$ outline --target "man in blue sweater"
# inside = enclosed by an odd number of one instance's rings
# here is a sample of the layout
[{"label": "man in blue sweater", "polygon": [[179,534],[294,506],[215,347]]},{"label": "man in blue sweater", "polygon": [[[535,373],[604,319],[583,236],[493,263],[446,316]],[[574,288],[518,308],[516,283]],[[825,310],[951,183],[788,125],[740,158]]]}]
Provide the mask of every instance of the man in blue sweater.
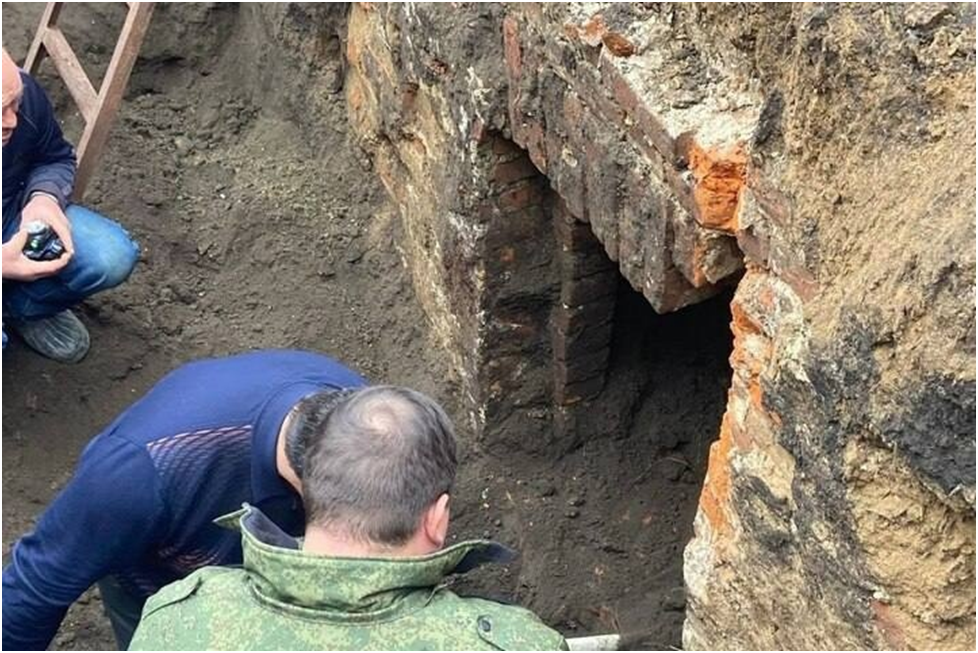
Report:
[{"label": "man in blue sweater", "polygon": [[[64,138],[46,94],[31,77],[18,69],[7,52],[2,50],[2,207],[3,213],[2,242],[3,310],[4,326],[14,328],[28,345],[43,355],[62,362],[77,362],[88,352],[89,336],[85,327],[69,308],[91,294],[116,286],[128,277],[138,258],[138,247],[120,225],[92,211],[70,202],[76,168],[74,149]],[[28,237],[26,225],[39,221],[50,226],[62,241],[66,252],[61,257],[48,261],[35,261],[25,256],[23,250]],[[7,334],[3,332],[3,347],[7,345]]]},{"label": "man in blue sweater", "polygon": [[89,443],[70,482],[42,515],[35,529],[14,545],[11,562],[3,571],[2,621],[3,649],[45,649],[71,604],[94,583],[98,584],[120,648],[127,648],[146,599],[162,587],[206,565],[240,564],[242,560],[240,534],[214,525],[213,520],[248,503],[255,506],[291,535],[301,534],[305,525],[298,474],[308,434],[307,424],[318,423],[353,388],[365,386],[365,379],[326,356],[299,351],[270,350],[190,363],[169,374]]}]

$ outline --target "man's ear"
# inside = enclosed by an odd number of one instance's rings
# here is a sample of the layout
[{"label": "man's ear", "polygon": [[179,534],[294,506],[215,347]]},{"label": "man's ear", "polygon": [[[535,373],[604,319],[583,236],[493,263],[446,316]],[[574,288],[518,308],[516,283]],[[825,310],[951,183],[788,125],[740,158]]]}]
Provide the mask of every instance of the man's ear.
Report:
[{"label": "man's ear", "polygon": [[443,493],[428,509],[425,514],[423,527],[427,538],[436,548],[441,548],[444,544],[447,537],[450,515],[450,510],[449,506],[450,498],[447,493]]}]

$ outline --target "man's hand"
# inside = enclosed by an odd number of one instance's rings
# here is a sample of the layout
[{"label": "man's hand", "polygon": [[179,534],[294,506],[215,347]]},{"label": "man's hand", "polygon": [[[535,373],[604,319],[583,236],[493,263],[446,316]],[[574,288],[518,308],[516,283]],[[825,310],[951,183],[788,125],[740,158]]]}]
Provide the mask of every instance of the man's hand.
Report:
[{"label": "man's hand", "polygon": [[33,195],[23,209],[21,216],[21,224],[26,225],[33,221],[39,221],[50,225],[62,242],[65,248],[65,255],[57,260],[69,259],[73,253],[73,244],[70,224],[56,199],[46,194],[38,193]]},{"label": "man's hand", "polygon": [[58,258],[50,261],[35,261],[28,258],[22,252],[28,238],[28,231],[22,227],[10,240],[2,245],[2,275],[3,279],[27,282],[54,275],[66,266],[71,257],[71,253],[66,250],[65,254]]}]

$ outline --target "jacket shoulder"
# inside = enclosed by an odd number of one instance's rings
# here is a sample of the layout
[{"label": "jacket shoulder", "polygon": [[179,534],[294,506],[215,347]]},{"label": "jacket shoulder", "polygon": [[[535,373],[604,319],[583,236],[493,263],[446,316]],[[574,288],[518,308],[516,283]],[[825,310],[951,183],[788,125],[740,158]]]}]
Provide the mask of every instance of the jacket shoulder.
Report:
[{"label": "jacket shoulder", "polygon": [[508,650],[566,650],[567,646],[564,638],[560,633],[546,625],[539,617],[529,610],[518,606],[508,605],[482,598],[460,597],[453,595],[449,603],[450,609],[457,612],[457,617],[465,621],[465,628],[470,629],[489,649]]},{"label": "jacket shoulder", "polygon": [[233,584],[243,572],[239,569],[216,567],[208,567],[197,570],[185,578],[165,586],[147,600],[143,613],[143,619],[163,609],[180,604],[191,602],[195,599],[205,598],[209,594],[227,588],[229,584]]},{"label": "jacket shoulder", "polygon": [[23,87],[20,109],[18,113],[18,118],[23,119],[35,131],[39,131],[43,123],[49,120],[55,120],[52,106],[46,93],[39,83],[30,75],[23,71],[19,71]]}]

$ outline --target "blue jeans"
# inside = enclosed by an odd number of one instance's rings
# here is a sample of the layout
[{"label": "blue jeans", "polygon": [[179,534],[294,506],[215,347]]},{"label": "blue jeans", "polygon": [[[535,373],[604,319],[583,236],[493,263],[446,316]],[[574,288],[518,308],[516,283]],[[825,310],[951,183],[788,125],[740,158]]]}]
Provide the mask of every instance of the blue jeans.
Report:
[{"label": "blue jeans", "polygon": [[141,618],[141,615],[146,599],[135,596],[125,589],[114,576],[108,576],[98,582],[104,610],[110,621],[117,644],[119,650],[127,650]]},{"label": "blue jeans", "polygon": [[[72,236],[75,252],[70,262],[56,275],[31,282],[4,281],[3,314],[5,319],[18,320],[33,320],[51,316],[71,307],[92,294],[117,286],[127,279],[138,260],[139,247],[120,224],[82,206],[71,204],[65,212],[72,228]],[[3,242],[9,240],[20,227],[20,215],[12,219],[4,219]]]}]

